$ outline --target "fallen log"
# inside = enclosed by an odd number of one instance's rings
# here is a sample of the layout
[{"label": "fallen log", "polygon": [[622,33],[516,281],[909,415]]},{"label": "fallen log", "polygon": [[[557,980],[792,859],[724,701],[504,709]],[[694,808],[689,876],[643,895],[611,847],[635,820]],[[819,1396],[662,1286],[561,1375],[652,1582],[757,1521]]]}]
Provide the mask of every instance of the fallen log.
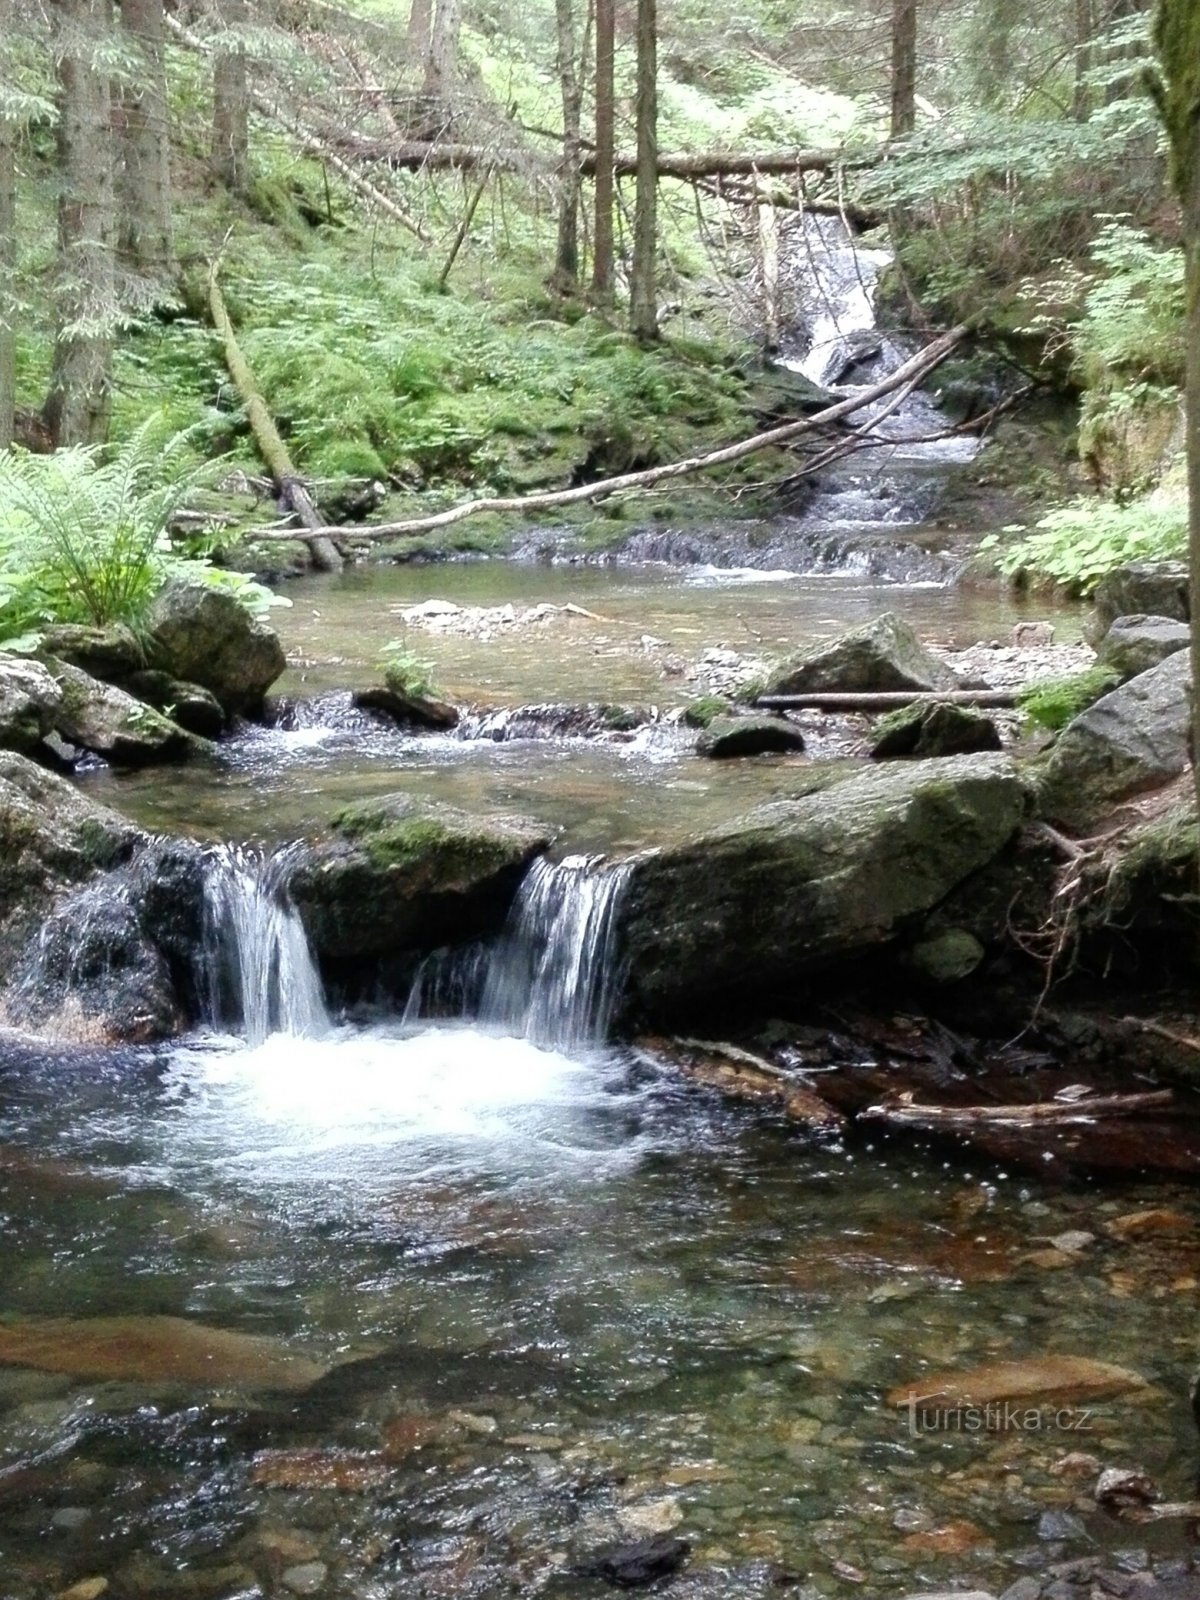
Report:
[{"label": "fallen log", "polygon": [[209,308],[214,328],[222,342],[225,366],[246,408],[247,416],[257,447],[270,473],[281,502],[299,518],[311,550],[313,563],[320,571],[341,572],[344,562],[296,470],[256,382],[252,371],[236,339],[219,284],[219,261],[213,261],[209,274]]},{"label": "fallen log", "polygon": [[[961,324],[940,337],[902,365],[887,378],[809,416],[699,456],[558,491],[542,491],[523,496],[490,497],[464,502],[443,511],[392,523],[332,527],[324,531],[333,536],[369,540],[417,534],[452,525],[480,513],[518,513],[588,502],[616,493],[641,491],[666,481],[732,463],[770,447],[786,444],[820,427],[836,422],[904,386],[913,387],[954,350],[969,330]],[[262,535],[280,539],[309,537],[301,530]]]},{"label": "fallen log", "polygon": [[754,699],[755,706],[773,710],[815,710],[828,713],[863,712],[882,712],[914,704],[943,702],[986,708],[1013,708],[1017,703],[1017,691],[987,690],[843,692],[817,692],[786,695],[763,695]]},{"label": "fallen log", "polygon": [[968,1129],[972,1127],[1027,1127],[1047,1124],[1062,1125],[1085,1123],[1163,1109],[1174,1102],[1173,1090],[1167,1090],[1089,1097],[1024,1104],[964,1106],[960,1107],[916,1105],[908,1092],[893,1100],[865,1108],[859,1114],[860,1120],[870,1120],[892,1125],[931,1131]]},{"label": "fallen log", "polygon": [[729,1043],[682,1038],[652,1038],[641,1041],[643,1047],[654,1059],[668,1061],[692,1081],[715,1089],[732,1099],[776,1104],[788,1119],[808,1128],[830,1132],[843,1127],[846,1117],[812,1090],[798,1073],[790,1073],[761,1057]]}]

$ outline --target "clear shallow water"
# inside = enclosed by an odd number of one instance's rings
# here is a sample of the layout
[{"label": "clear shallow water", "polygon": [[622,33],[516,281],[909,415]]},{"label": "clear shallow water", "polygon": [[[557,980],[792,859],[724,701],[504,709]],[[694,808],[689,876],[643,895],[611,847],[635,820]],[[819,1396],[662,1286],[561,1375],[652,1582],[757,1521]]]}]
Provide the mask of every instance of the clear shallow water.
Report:
[{"label": "clear shallow water", "polygon": [[[409,628],[406,645],[433,665],[436,684],[464,704],[493,706],[554,701],[633,702],[669,710],[697,692],[684,678],[662,674],[666,654],[692,665],[711,647],[768,657],[866,620],[886,609],[898,610],[929,640],[962,646],[1008,635],[1013,622],[1029,612],[1017,598],[938,588],[902,588],[831,578],[740,582],[738,576],[686,569],[565,567],[489,562],[370,569],[290,585],[293,608],[274,613],[291,663],[280,691],[308,697],[376,682],[382,646],[405,633],[398,611],[434,597],[465,606],[580,605],[602,620],[568,617],[483,639]],[[153,828],[221,837],[283,839],[317,828],[342,804],[397,788],[476,811],[515,810],[557,827],[571,849],[633,850],[717,823],[803,784],[804,762],[789,758],[715,764],[693,756],[687,731],[655,728],[615,741],[525,740],[510,743],[327,725],[253,730],[223,745],[214,761],[119,775],[100,768],[82,779],[92,793]],[[804,722],[810,753],[817,757],[846,753],[846,734],[815,715]],[[1077,636],[1078,618],[1069,611],[1056,618],[1062,640]]]},{"label": "clear shallow water", "polygon": [[[771,1594],[780,1571],[802,1573],[824,1596],[907,1594],[966,1573],[997,1589],[1046,1560],[1103,1549],[1176,1552],[1179,1531],[1122,1527],[1090,1509],[1088,1489],[1050,1471],[1072,1449],[1151,1470],[1172,1499],[1190,1495],[1197,1439],[1183,1399],[1193,1357],[1200,1212],[1194,1193],[1153,1186],[1057,1191],[906,1150],[816,1146],[772,1117],[732,1110],[636,1053],[602,1050],[569,1057],[463,1025],[402,1030],[395,1025],[247,1046],[215,1035],[154,1053],[34,1059],[8,1041],[0,1054],[0,1194],[7,1246],[0,1264],[0,1344],[21,1317],[168,1316],[268,1338],[330,1370],[287,1394],[224,1369],[216,1382],[172,1380],[141,1357],[134,1372],[97,1379],[0,1366],[0,1544],[5,1596],[40,1597],[84,1576],[110,1576],[114,1594],[272,1594],[299,1556],[326,1566],[319,1593],[341,1596],[533,1593],[580,1597],[603,1591],[566,1569],[608,1540],[672,1525],[695,1546],[678,1594]],[[882,1394],[923,1372],[1052,1352],[1117,1361],[1153,1382],[1157,1393],[1096,1404],[1088,1433],[912,1437]],[[1132,1245],[1108,1236],[1109,1222],[1146,1206],[1171,1207],[1178,1231]],[[1030,1258],[1068,1229],[1094,1235],[1075,1258],[1052,1269]],[[855,1566],[866,1582],[845,1582],[836,1562]]]}]

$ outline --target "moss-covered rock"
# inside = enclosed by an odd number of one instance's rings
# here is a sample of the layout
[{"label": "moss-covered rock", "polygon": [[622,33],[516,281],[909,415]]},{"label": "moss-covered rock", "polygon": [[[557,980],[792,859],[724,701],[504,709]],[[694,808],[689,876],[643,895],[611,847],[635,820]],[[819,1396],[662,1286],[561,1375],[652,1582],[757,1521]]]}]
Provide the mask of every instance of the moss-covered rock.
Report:
[{"label": "moss-covered rock", "polygon": [[62,698],[53,718],[54,727],[67,741],[100,755],[117,765],[138,766],[184,759],[194,750],[195,738],[160,713],[114,685],[105,683],[66,663],[50,660],[46,665],[59,686]]},{"label": "moss-covered rock", "polygon": [[761,715],[760,716],[718,717],[700,734],[695,746],[697,754],[713,759],[727,759],[765,754],[792,753],[802,752],[806,746],[801,730],[784,717]]},{"label": "moss-covered rock", "polygon": [[289,881],[290,892],[320,958],[335,967],[366,961],[389,962],[408,953],[428,951],[446,943],[464,942],[497,931],[528,863],[549,845],[551,832],[526,818],[502,816],[475,817],[451,807],[421,802],[403,794],[391,794],[344,809],[331,820],[333,837],[299,855]]},{"label": "moss-covered rock", "polygon": [[61,707],[63,696],[61,687],[42,664],[5,653],[0,655],[0,747],[28,754],[34,752],[55,725],[55,716]]},{"label": "moss-covered rock", "polygon": [[925,648],[909,624],[890,611],[830,641],[824,641],[798,653],[776,666],[769,675],[764,693],[778,695],[818,692],[850,692],[951,690],[961,686],[954,672]]},{"label": "moss-covered rock", "polygon": [[903,707],[878,719],[871,732],[868,742],[871,758],[878,760],[897,758],[928,758],[997,750],[1002,747],[999,733],[994,720],[979,711],[947,701],[922,701]]},{"label": "moss-covered rock", "polygon": [[870,769],[803,798],[777,801],[689,842],[643,857],[634,865],[621,910],[622,945],[629,966],[628,1009],[640,1020],[673,1022],[690,1012],[749,1005],[764,998],[793,998],[805,976],[824,963],[862,954],[913,928],[961,882],[996,856],[1013,837],[1027,809],[1028,793],[1012,762],[1002,755],[977,755]]},{"label": "moss-covered rock", "polygon": [[280,641],[272,629],[255,617],[229,592],[206,584],[179,580],[167,584],[153,600],[146,620],[148,664],[182,681],[199,684],[213,694],[228,713],[254,714],[260,709],[267,690],[285,669],[286,661]]},{"label": "moss-covered rock", "polygon": [[731,701],[717,695],[703,695],[689,702],[683,712],[683,721],[687,726],[700,730],[707,729],[716,718],[728,715],[732,709]]}]

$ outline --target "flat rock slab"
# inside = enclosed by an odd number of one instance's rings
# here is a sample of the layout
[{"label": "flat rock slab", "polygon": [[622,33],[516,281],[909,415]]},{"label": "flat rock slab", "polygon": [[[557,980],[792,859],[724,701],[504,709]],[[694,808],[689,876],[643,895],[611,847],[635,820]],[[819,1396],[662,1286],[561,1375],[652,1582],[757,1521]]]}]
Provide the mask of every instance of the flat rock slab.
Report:
[{"label": "flat rock slab", "polygon": [[244,1334],[174,1317],[160,1316],[73,1319],[55,1318],[0,1324],[0,1363],[91,1379],[172,1382],[201,1387],[294,1390],[306,1388],[324,1375],[327,1368],[293,1351],[281,1341],[266,1336]]},{"label": "flat rock slab", "polygon": [[914,1402],[927,1407],[977,1406],[1012,1401],[1100,1399],[1131,1392],[1149,1392],[1150,1386],[1140,1375],[1122,1367],[1084,1357],[1053,1354],[1021,1360],[994,1362],[963,1371],[947,1371],[923,1375],[888,1392],[886,1404],[902,1408]]}]

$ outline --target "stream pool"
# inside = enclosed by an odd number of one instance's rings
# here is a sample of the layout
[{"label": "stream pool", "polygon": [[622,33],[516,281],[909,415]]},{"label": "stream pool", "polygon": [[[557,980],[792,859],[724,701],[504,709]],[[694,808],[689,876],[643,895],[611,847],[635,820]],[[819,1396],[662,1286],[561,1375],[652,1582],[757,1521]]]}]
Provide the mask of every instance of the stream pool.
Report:
[{"label": "stream pool", "polygon": [[[813,1143],[771,1116],[732,1109],[628,1049],[561,1054],[466,1025],[381,1026],[247,1044],[215,1034],[157,1050],[62,1058],[23,1049],[4,1056],[0,1175],[6,1246],[0,1265],[0,1354],[0,1395],[0,1593],[32,1600],[102,1577],[114,1597],[322,1594],[351,1600],[513,1594],[583,1597],[610,1591],[572,1569],[600,1546],[670,1530],[692,1546],[672,1596],[905,1596],[965,1575],[994,1593],[1059,1561],[1105,1552],[1130,1572],[1185,1555],[1179,1523],[1131,1529],[1093,1507],[1094,1466],[1061,1467],[1077,1454],[1149,1471],[1172,1500],[1191,1496],[1198,1449],[1185,1391],[1194,1360],[1200,1209],[1193,1190],[1046,1188],[1021,1176],[947,1164],[923,1150]],[[932,1371],[1053,1354],[1114,1362],[1148,1384],[1116,1398],[1074,1402],[1044,1430],[913,1432],[886,1392]]]}]

